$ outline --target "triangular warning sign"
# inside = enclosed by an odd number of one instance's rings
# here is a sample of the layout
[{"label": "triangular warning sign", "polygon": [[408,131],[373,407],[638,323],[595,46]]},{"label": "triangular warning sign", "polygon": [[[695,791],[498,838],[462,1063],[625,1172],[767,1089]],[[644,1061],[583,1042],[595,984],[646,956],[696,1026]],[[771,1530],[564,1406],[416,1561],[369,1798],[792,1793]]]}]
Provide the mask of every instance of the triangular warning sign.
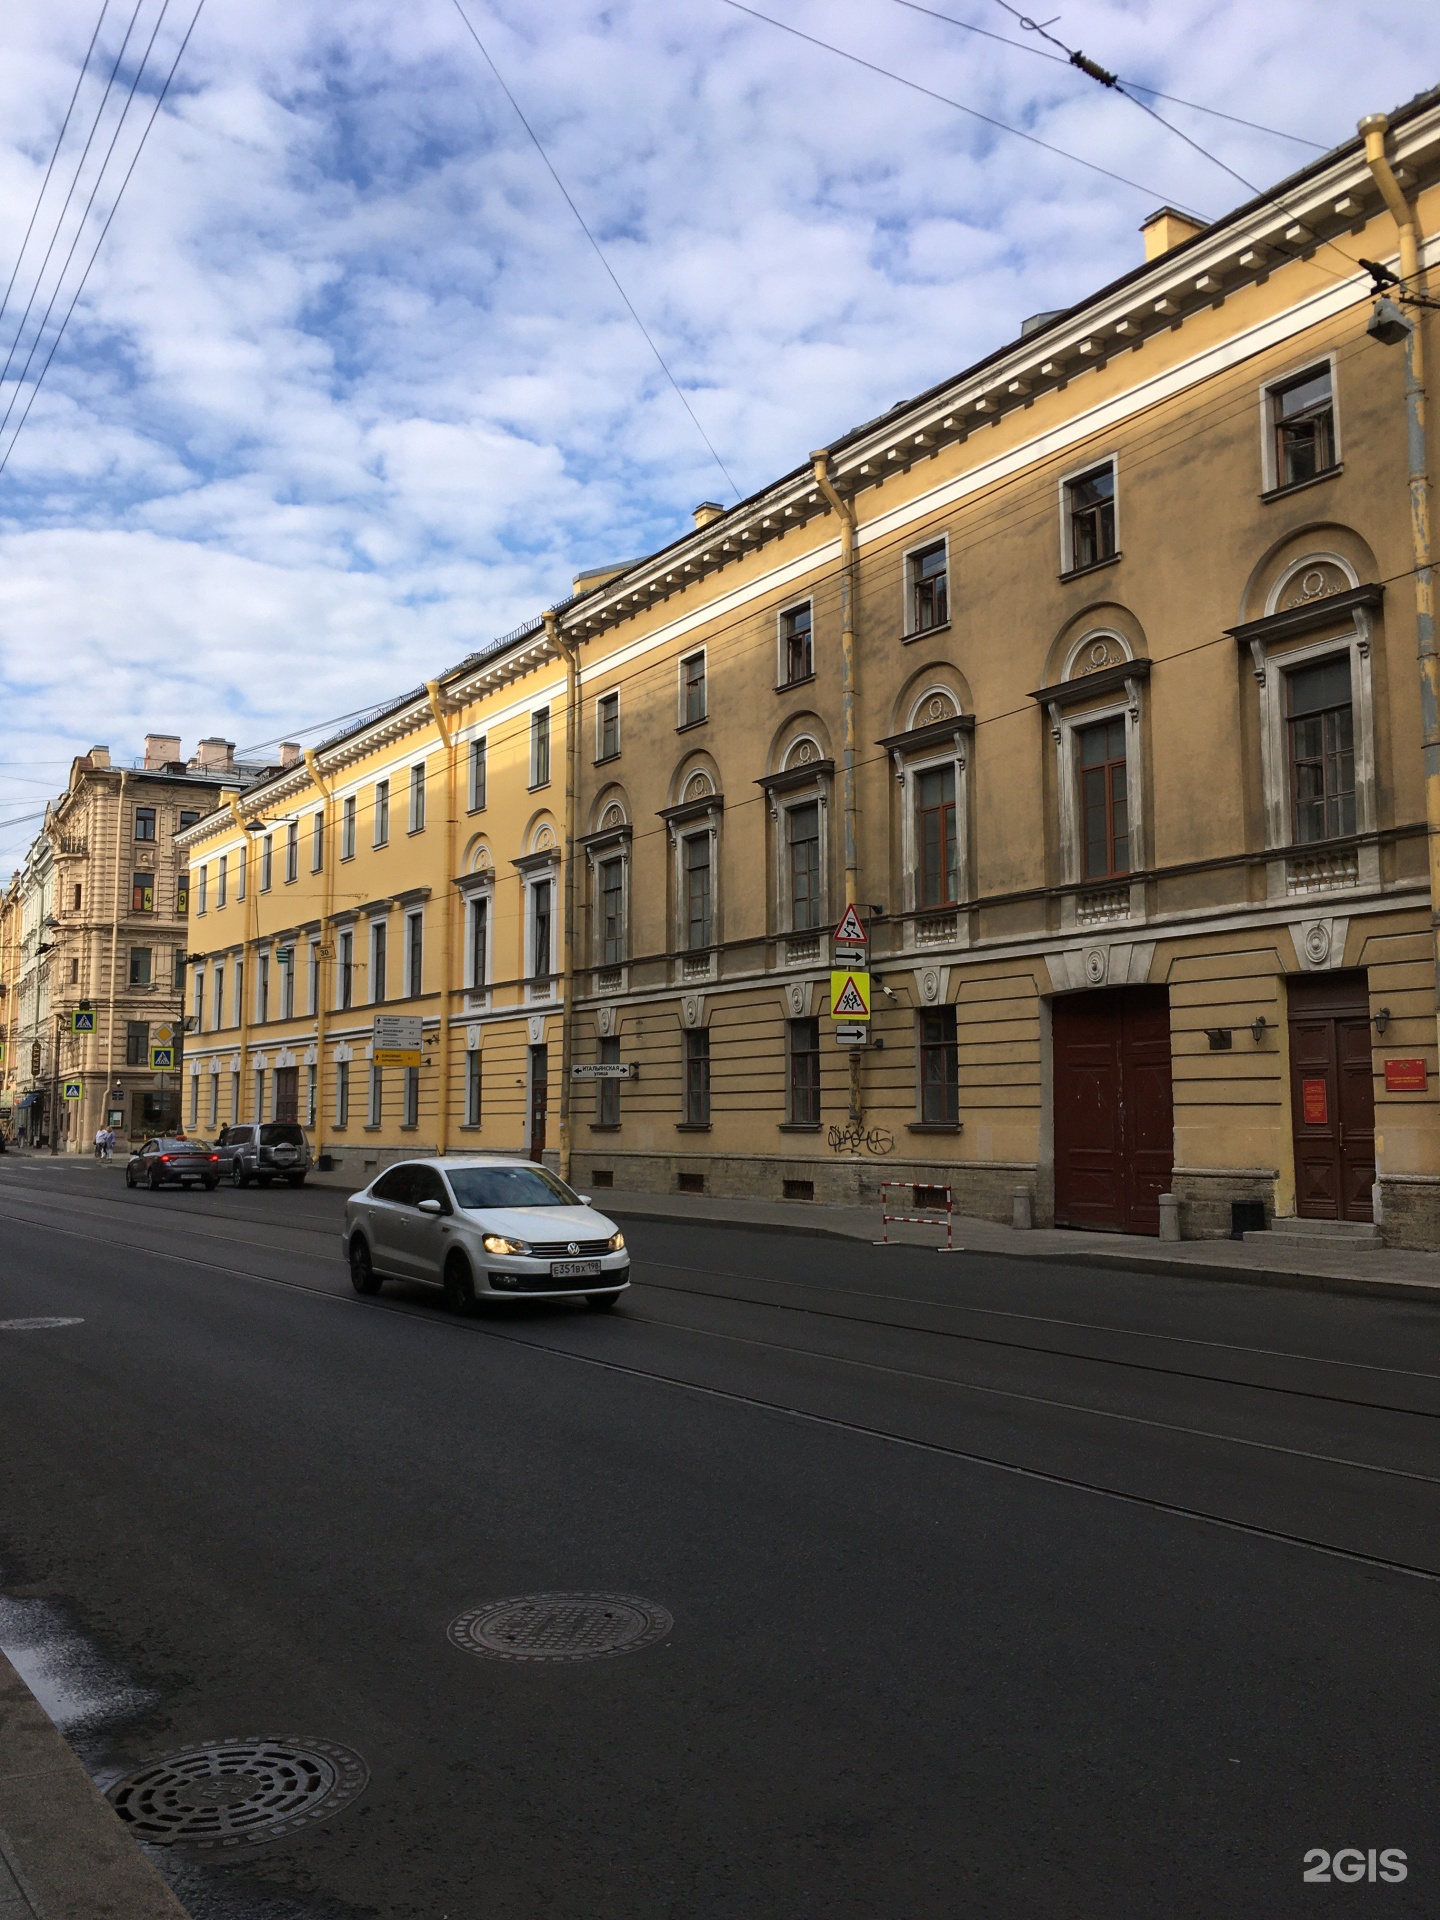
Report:
[{"label": "triangular warning sign", "polygon": [[855,976],[848,976],[842,989],[832,1008],[832,1019],[861,1018],[867,1017],[870,1009]]},{"label": "triangular warning sign", "polygon": [[835,930],[833,937],[837,943],[848,944],[867,944],[867,934],[858,917],[855,906],[851,904],[846,907],[844,915]]}]

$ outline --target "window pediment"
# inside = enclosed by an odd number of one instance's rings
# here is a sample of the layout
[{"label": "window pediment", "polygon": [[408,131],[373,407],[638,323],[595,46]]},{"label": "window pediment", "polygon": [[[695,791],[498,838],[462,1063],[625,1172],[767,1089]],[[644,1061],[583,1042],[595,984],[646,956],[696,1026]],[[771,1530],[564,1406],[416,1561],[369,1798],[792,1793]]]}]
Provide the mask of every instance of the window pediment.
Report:
[{"label": "window pediment", "polygon": [[947,717],[879,739],[876,744],[898,758],[917,752],[926,751],[954,742],[958,745],[964,737],[973,735],[975,723],[973,715],[953,713]]},{"label": "window pediment", "polygon": [[1071,707],[1095,698],[1128,690],[1132,682],[1144,682],[1150,677],[1151,663],[1148,657],[1122,661],[1033,691],[1031,697],[1046,707]]},{"label": "window pediment", "polygon": [[[1282,606],[1274,613],[1226,630],[1242,647],[1252,647],[1256,642],[1267,644],[1313,631],[1321,627],[1354,618],[1357,611],[1377,609],[1383,604],[1384,584],[1368,583],[1340,592],[1331,592],[1300,598],[1297,604]],[[1293,597],[1288,594],[1283,597],[1288,601]]]}]

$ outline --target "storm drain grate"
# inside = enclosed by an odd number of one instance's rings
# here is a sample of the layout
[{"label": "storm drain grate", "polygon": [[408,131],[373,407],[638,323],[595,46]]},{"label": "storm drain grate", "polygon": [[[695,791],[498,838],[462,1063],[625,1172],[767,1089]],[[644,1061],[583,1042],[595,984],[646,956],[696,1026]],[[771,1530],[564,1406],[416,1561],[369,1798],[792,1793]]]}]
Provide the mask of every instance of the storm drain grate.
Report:
[{"label": "storm drain grate", "polygon": [[661,1606],[639,1598],[609,1594],[549,1593],[491,1602],[461,1614],[450,1624],[449,1639],[462,1650],[486,1657],[535,1662],[576,1662],[637,1650],[664,1637],[673,1629],[673,1617]]},{"label": "storm drain grate", "polygon": [[326,1741],[241,1738],[159,1756],[109,1789],[108,1799],[138,1839],[155,1845],[229,1851],[281,1838],[338,1812],[361,1793],[370,1779],[364,1761],[350,1749]]}]

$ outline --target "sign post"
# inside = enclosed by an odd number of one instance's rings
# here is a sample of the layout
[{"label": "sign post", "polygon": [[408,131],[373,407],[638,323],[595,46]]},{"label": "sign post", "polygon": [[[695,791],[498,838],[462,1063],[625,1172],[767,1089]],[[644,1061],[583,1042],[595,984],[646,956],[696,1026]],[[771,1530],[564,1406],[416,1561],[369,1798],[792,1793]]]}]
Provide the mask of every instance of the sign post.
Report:
[{"label": "sign post", "polygon": [[419,1067],[422,1063],[423,1019],[419,1016],[376,1015],[373,1022],[372,1039],[372,1063],[377,1066]]}]

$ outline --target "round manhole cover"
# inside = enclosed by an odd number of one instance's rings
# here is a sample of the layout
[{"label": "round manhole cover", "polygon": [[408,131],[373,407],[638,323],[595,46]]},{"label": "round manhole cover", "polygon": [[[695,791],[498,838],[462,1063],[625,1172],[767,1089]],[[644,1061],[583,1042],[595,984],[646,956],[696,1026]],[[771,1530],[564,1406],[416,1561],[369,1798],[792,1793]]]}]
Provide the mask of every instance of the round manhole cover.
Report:
[{"label": "round manhole cover", "polygon": [[459,1648],[477,1655],[519,1661],[575,1662],[633,1651],[661,1639],[673,1629],[673,1618],[665,1608],[644,1599],[611,1594],[549,1593],[491,1602],[461,1614],[450,1624],[449,1637]]},{"label": "round manhole cover", "polygon": [[349,1748],[318,1740],[273,1740],[244,1738],[161,1755],[110,1788],[107,1797],[137,1838],[151,1844],[211,1850],[230,1850],[279,1839],[338,1812],[364,1790],[369,1778],[365,1762]]}]

